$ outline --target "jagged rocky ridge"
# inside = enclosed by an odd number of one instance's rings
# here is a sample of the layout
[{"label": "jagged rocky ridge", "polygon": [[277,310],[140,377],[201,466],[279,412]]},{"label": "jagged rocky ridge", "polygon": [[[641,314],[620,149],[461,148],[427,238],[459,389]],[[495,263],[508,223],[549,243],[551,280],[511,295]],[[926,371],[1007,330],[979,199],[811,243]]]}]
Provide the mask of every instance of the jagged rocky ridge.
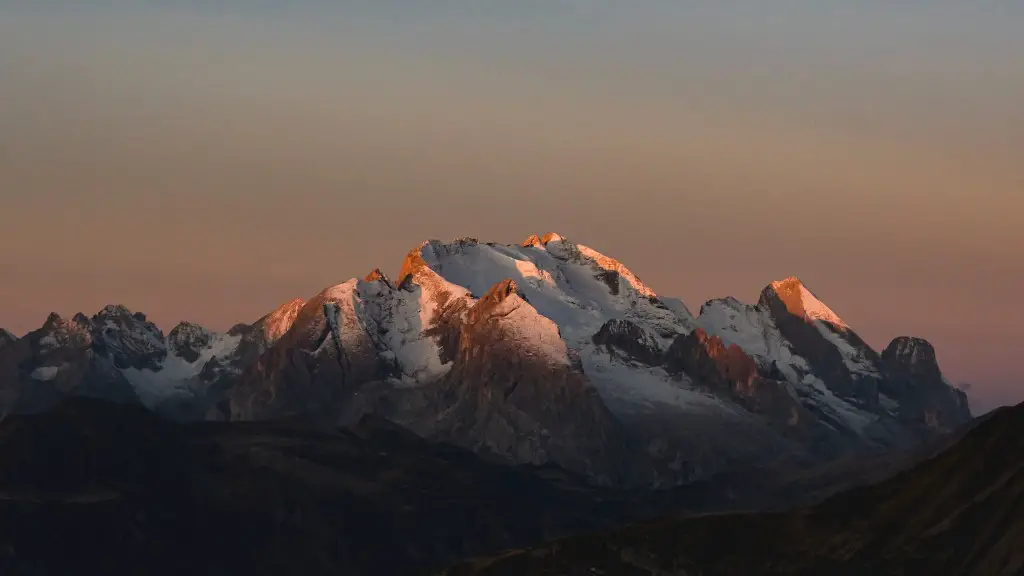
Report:
[{"label": "jagged rocky ridge", "polygon": [[395,283],[379,270],[326,289],[309,300],[294,300],[256,322],[219,335],[194,324],[177,325],[166,337],[142,315],[111,306],[92,318],[50,319],[40,330],[0,345],[3,411],[37,411],[64,393],[133,399],[174,418],[250,420],[293,418],[321,428],[350,424],[369,414],[385,417],[426,437],[454,443],[516,463],[554,463],[603,483],[676,484],[731,470],[780,464],[815,464],[845,456],[907,448],[970,419],[965,396],[943,378],[930,345],[920,339],[898,338],[880,355],[794,277],[770,284],[754,306],[729,298],[707,302],[695,318],[681,301],[661,297],[618,261],[552,233],[511,246],[461,238],[449,243],[430,241],[409,252]]}]

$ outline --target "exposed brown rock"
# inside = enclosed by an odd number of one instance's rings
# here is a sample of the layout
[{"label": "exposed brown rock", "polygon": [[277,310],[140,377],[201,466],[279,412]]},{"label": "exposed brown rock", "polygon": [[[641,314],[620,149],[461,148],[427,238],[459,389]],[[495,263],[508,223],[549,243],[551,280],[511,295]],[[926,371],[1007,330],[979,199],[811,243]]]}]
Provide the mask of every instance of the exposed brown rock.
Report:
[{"label": "exposed brown rock", "polygon": [[934,347],[926,340],[910,337],[898,337],[887,346],[881,357],[887,377],[881,391],[899,402],[901,418],[924,428],[939,431],[951,430],[970,418],[966,395],[961,391],[951,387],[944,378],[938,364]]},{"label": "exposed brown rock", "polygon": [[391,285],[390,279],[378,268],[374,268],[370,273],[365,276],[364,281],[367,282],[373,282],[378,281],[382,282],[390,287]]},{"label": "exposed brown rock", "polygon": [[538,235],[532,234],[519,245],[525,247],[535,247],[542,246],[544,243]]},{"label": "exposed brown rock", "polygon": [[604,348],[611,354],[621,354],[630,359],[651,366],[659,365],[662,361],[662,350],[655,337],[633,322],[623,319],[615,319],[607,321],[592,338],[593,343]]},{"label": "exposed brown rock", "polygon": [[625,456],[625,440],[619,423],[608,410],[586,378],[571,362],[553,365],[549,360],[530,353],[529,342],[518,341],[506,331],[505,318],[510,314],[538,314],[519,294],[514,281],[506,279],[492,287],[467,313],[467,320],[460,327],[458,352],[452,369],[443,379],[436,436],[478,451],[492,452],[514,462],[539,464],[553,462],[602,482],[610,482],[623,471],[622,460]]},{"label": "exposed brown rock", "polygon": [[685,373],[714,392],[737,403],[752,413],[761,415],[781,429],[788,435],[825,435],[825,431],[800,403],[789,392],[787,384],[783,381],[762,375],[755,360],[734,344],[726,347],[719,337],[709,335],[700,328],[689,334],[677,337],[665,355],[666,369],[671,373]]},{"label": "exposed brown rock", "polygon": [[[878,379],[852,373],[839,350],[824,336],[816,325],[808,322],[801,303],[798,310],[790,292],[799,288],[799,280],[792,278],[783,282],[783,291],[776,290],[774,286],[767,286],[760,296],[759,305],[767,309],[780,332],[792,345],[795,352],[807,360],[816,376],[821,379],[832,392],[842,398],[852,398],[870,407],[878,407]],[[862,351],[869,362],[879,364],[878,356],[853,330],[845,330],[826,322],[825,328],[833,331],[836,337],[846,341],[852,348]]]}]

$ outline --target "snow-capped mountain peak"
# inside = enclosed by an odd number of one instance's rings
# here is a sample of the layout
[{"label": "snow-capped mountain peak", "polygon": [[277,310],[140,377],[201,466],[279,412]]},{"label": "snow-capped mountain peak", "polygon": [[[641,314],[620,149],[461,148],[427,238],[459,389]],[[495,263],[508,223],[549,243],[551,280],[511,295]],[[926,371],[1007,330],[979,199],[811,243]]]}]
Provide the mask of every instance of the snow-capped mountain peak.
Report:
[{"label": "snow-capped mountain peak", "polygon": [[[696,319],[679,299],[662,298],[620,261],[552,232],[507,245],[466,238],[426,241],[406,254],[396,286],[379,270],[328,288],[309,299],[292,299],[252,324],[240,324],[224,335],[187,322],[178,325],[165,337],[144,315],[110,305],[91,319],[79,314],[69,321],[55,315],[18,345],[0,348],[0,355],[20,354],[16,362],[0,362],[1,377],[29,383],[88,388],[87,378],[100,378],[98,390],[125,388],[145,404],[198,418],[256,419],[301,416],[334,427],[366,411],[390,418],[423,435],[501,454],[515,462],[551,462],[610,478],[611,461],[629,452],[640,458],[622,469],[637,468],[654,481],[672,482],[727,469],[739,461],[763,466],[782,458],[836,457],[846,450],[897,446],[969,418],[965,400],[944,383],[930,343],[914,338],[897,338],[880,357],[795,276],[768,285],[755,306],[728,297],[705,303]],[[609,451],[603,438],[624,444]]]},{"label": "snow-capped mountain peak", "polygon": [[783,302],[790,313],[809,321],[819,321],[829,323],[832,327],[842,330],[846,330],[850,327],[840,319],[838,315],[813,294],[798,277],[789,277],[783,280],[773,282],[765,289],[765,293],[773,292]]}]

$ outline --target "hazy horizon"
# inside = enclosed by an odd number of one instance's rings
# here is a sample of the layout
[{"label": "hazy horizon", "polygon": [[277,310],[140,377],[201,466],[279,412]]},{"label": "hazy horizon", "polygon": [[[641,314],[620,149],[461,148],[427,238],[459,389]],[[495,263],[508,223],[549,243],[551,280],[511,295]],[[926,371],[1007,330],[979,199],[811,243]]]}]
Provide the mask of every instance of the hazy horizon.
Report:
[{"label": "hazy horizon", "polygon": [[424,239],[468,236],[509,244],[551,230],[617,258],[663,295],[681,297],[695,314],[705,300],[730,295],[750,303],[769,281],[797,275],[877,350],[901,334],[933,341],[950,381],[969,382],[975,411],[1024,400],[1015,360],[1024,348],[1024,226],[1024,65],[1024,3],[973,5],[944,0],[892,3],[779,0],[775,2],[556,1],[503,3],[303,0],[279,6],[267,1],[0,0],[0,326],[21,334],[41,325],[48,313],[93,313],[112,302],[145,312],[165,330],[184,319],[219,329],[254,320],[287,299],[305,297],[376,267],[395,275],[406,252]]}]

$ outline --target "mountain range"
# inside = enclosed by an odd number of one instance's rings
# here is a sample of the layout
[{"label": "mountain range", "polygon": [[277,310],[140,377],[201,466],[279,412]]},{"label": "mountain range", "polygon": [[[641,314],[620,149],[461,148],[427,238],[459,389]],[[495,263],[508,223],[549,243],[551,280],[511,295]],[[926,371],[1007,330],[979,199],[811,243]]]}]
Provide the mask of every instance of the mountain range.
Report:
[{"label": "mountain range", "polygon": [[142,313],[112,304],[91,317],[79,314],[68,320],[53,313],[40,328],[21,337],[0,331],[0,412],[6,415],[43,412],[74,396],[142,406],[176,421],[286,421],[309,429],[334,430],[373,417],[396,424],[432,442],[456,445],[504,463],[560,467],[595,485],[626,487],[671,487],[734,472],[784,466],[809,469],[825,463],[910,449],[962,427],[971,418],[966,396],[943,376],[931,344],[915,337],[896,337],[881,353],[873,349],[796,277],[769,283],[755,305],[730,298],[707,301],[695,316],[679,299],[662,297],[617,260],[552,233],[509,246],[466,238],[426,242],[407,253],[396,283],[379,270],[328,288],[308,299],[294,299],[254,322],[219,333],[185,322],[165,334]]}]

